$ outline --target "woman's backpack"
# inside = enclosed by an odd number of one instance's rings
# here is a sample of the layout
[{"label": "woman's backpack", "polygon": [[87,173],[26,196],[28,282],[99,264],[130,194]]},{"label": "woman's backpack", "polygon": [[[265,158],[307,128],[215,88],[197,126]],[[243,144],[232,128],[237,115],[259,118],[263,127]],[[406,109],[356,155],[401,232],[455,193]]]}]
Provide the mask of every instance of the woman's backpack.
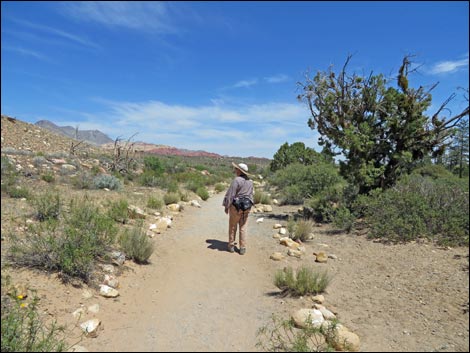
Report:
[{"label": "woman's backpack", "polygon": [[240,198],[236,198],[233,200],[233,204],[237,210],[238,211],[245,211],[250,210],[253,204],[252,201],[248,198],[247,197],[244,197]]}]

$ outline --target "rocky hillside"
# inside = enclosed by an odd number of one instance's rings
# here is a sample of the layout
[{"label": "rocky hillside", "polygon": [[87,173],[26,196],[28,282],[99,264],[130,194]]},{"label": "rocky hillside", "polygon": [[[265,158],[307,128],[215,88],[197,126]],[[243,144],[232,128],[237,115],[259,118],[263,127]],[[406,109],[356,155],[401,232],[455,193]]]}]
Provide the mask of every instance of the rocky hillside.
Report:
[{"label": "rocky hillside", "polygon": [[15,152],[22,152],[22,154],[53,153],[59,152],[68,153],[74,148],[76,152],[87,153],[91,152],[97,148],[85,142],[79,141],[51,131],[47,129],[10,117],[3,115],[1,117],[1,147],[2,153]]},{"label": "rocky hillside", "polygon": [[41,120],[37,122],[36,121],[35,125],[47,129],[56,133],[62,135],[72,138],[75,138],[79,140],[83,140],[89,143],[96,145],[100,145],[114,141],[112,139],[102,132],[98,130],[78,130],[71,126],[59,126],[47,120]]}]

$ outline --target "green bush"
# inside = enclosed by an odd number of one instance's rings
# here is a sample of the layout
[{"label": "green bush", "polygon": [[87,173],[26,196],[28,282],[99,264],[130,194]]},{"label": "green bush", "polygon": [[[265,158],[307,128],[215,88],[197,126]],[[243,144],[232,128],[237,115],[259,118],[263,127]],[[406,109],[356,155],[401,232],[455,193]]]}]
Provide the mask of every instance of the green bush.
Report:
[{"label": "green bush", "polygon": [[45,324],[44,320],[40,317],[38,308],[39,298],[35,297],[27,304],[13,295],[11,298],[7,296],[2,296],[1,305],[1,352],[63,352],[67,349],[63,335],[64,327],[60,327],[54,322],[48,325]]},{"label": "green bush", "polygon": [[128,222],[129,217],[128,208],[129,204],[127,200],[125,199],[121,199],[116,201],[108,203],[108,216],[116,221],[124,224]]},{"label": "green bush", "polygon": [[60,197],[57,192],[49,192],[49,191],[42,194],[38,195],[34,198],[33,203],[36,209],[36,218],[42,222],[48,220],[54,219],[58,219],[62,206]]},{"label": "green bush", "polygon": [[81,190],[86,189],[92,189],[94,186],[94,180],[95,176],[94,176],[88,172],[80,172],[76,176],[72,178],[72,185],[76,188]]},{"label": "green bush", "polygon": [[345,183],[339,175],[335,165],[328,163],[312,165],[291,164],[284,168],[279,170],[269,179],[272,185],[278,187],[282,197],[283,203],[297,204],[301,204],[307,199],[322,192],[327,189],[334,187],[335,185]]},{"label": "green bush", "polygon": [[122,185],[120,180],[116,177],[111,175],[101,174],[103,175],[98,175],[93,178],[93,183],[94,187],[98,189],[102,189],[106,188],[110,190],[117,190],[121,189]]},{"label": "green bush", "polygon": [[468,185],[455,177],[434,179],[415,174],[401,179],[395,187],[369,197],[366,209],[366,218],[371,228],[370,236],[393,242],[405,242],[422,238],[428,238],[442,245],[469,245],[469,223],[468,212],[469,206]]},{"label": "green bush", "polygon": [[169,192],[165,194],[163,198],[165,205],[167,205],[177,203],[180,201],[180,197],[179,193]]},{"label": "green bush", "polygon": [[46,173],[42,175],[41,174],[41,179],[46,182],[51,183],[55,181],[55,177],[53,173],[52,172],[48,172]]},{"label": "green bush", "polygon": [[333,223],[335,227],[341,230],[345,231],[349,233],[353,229],[355,220],[355,217],[346,206],[342,206],[335,210],[336,211],[333,217]]},{"label": "green bush", "polygon": [[196,191],[196,193],[201,199],[205,201],[209,198],[209,194],[208,190],[204,187],[199,187]]},{"label": "green bush", "polygon": [[309,220],[300,220],[296,222],[295,223],[292,233],[290,233],[293,240],[300,240],[303,242],[309,240],[311,233],[312,235],[313,229],[313,222]]},{"label": "green bush", "polygon": [[158,157],[154,156],[145,156],[144,159],[144,171],[149,171],[153,173],[157,176],[162,175],[165,169],[162,162],[161,161]]},{"label": "green bush", "polygon": [[29,199],[31,196],[29,189],[28,189],[25,187],[15,186],[11,186],[11,187],[7,189],[8,194],[13,198],[24,198]]},{"label": "green bush", "polygon": [[272,201],[268,194],[258,190],[255,190],[254,195],[254,203],[257,204],[264,204],[269,205],[273,202]]},{"label": "green bush", "polygon": [[327,271],[319,272],[309,267],[302,266],[295,274],[294,271],[290,266],[282,270],[278,270],[275,275],[274,285],[280,289],[283,293],[295,296],[302,296],[308,294],[318,294],[324,292],[331,280],[330,276],[328,275]]},{"label": "green bush", "polygon": [[120,238],[120,244],[123,251],[126,255],[126,257],[133,259],[137,263],[141,264],[148,263],[148,260],[154,251],[154,245],[150,238],[146,234],[142,227],[141,223],[130,229],[126,229]]},{"label": "green bush", "polygon": [[88,283],[92,277],[94,269],[94,262],[99,258],[104,257],[111,247],[116,237],[117,229],[112,219],[101,213],[99,208],[85,198],[72,201],[70,207],[70,213],[65,217],[62,226],[46,224],[37,228],[33,233],[22,240],[12,235],[12,245],[10,249],[10,254],[13,262],[20,266],[44,269],[48,271],[59,271],[63,280],[67,281],[71,278],[78,278]]},{"label": "green bush", "polygon": [[331,321],[331,325],[324,325],[317,327],[310,323],[307,323],[305,328],[299,329],[295,327],[295,323],[292,319],[288,320],[283,320],[273,314],[271,318],[271,322],[261,327],[257,332],[257,341],[256,345],[261,351],[272,352],[326,352],[335,350],[332,343],[336,334],[337,320]]},{"label": "green bush", "polygon": [[162,199],[151,196],[150,196],[147,201],[147,207],[154,209],[161,210],[163,207],[164,203]]},{"label": "green bush", "polygon": [[219,193],[220,192],[225,191],[226,187],[225,185],[221,183],[217,183],[216,185],[215,183],[215,191]]}]

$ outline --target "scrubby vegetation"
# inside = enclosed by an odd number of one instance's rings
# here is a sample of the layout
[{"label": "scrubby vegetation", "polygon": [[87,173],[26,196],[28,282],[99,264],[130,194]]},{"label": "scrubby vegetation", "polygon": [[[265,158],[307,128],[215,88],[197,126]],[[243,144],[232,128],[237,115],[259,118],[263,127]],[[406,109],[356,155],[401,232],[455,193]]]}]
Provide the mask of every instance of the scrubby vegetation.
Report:
[{"label": "scrubby vegetation", "polygon": [[275,275],[274,284],[277,287],[286,295],[301,296],[308,294],[318,294],[324,292],[331,281],[330,275],[325,271],[319,271],[307,266],[304,266],[295,271],[290,266],[282,270],[278,270]]}]

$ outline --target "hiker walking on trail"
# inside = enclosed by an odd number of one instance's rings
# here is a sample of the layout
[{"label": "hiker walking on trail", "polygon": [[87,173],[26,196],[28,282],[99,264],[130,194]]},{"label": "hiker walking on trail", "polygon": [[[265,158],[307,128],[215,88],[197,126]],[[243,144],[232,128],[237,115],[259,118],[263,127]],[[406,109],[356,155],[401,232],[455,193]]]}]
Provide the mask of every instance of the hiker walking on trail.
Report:
[{"label": "hiker walking on trail", "polygon": [[247,223],[249,214],[251,207],[254,203],[253,198],[253,182],[249,179],[248,166],[243,163],[235,164],[232,162],[236,175],[225,195],[223,202],[223,206],[225,207],[225,213],[229,215],[229,232],[228,251],[232,253],[235,251],[235,238],[236,240],[237,227],[239,227],[239,236],[240,246],[239,251],[240,255],[244,255],[246,251]]}]

